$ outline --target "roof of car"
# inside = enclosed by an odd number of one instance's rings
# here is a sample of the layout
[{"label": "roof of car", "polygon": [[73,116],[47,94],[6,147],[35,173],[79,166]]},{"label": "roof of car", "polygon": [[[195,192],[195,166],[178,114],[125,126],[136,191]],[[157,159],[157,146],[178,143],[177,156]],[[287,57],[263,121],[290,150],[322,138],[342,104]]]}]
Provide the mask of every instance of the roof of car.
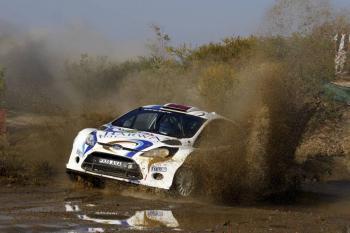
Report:
[{"label": "roof of car", "polygon": [[143,106],[143,108],[145,108],[157,110],[163,110],[175,112],[179,112],[190,115],[201,117],[206,119],[210,119],[223,118],[222,116],[214,112],[210,112],[204,111],[196,107],[181,104],[173,103],[166,103],[168,104],[160,105],[151,105]]}]

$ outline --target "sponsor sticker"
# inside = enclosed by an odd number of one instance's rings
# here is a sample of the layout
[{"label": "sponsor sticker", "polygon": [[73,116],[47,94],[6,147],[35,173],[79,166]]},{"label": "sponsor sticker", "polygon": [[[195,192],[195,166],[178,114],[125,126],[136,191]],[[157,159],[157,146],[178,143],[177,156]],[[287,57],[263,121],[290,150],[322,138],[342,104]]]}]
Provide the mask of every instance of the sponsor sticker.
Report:
[{"label": "sponsor sticker", "polygon": [[99,158],[99,162],[100,164],[104,164],[118,167],[122,167],[122,162],[118,161],[110,160],[101,158],[100,160]]},{"label": "sponsor sticker", "polygon": [[154,166],[151,168],[152,172],[166,172],[167,171],[167,167],[155,166]]},{"label": "sponsor sticker", "polygon": [[149,140],[155,140],[159,141],[159,138],[153,134],[148,132],[142,132],[135,130],[127,130],[119,128],[110,128],[104,131],[106,132],[103,134],[99,134],[99,138],[108,138],[127,137],[135,137],[144,139]]}]

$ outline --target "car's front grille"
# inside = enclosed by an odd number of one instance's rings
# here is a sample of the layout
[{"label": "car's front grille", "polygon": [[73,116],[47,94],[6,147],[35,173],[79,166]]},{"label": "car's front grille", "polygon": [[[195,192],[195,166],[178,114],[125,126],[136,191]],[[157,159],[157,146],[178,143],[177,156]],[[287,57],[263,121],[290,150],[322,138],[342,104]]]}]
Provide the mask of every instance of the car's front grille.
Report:
[{"label": "car's front grille", "polygon": [[82,164],[82,168],[88,171],[111,176],[130,179],[135,180],[139,180],[143,178],[139,167],[134,160],[128,158],[110,154],[97,152],[96,152],[89,155]]}]

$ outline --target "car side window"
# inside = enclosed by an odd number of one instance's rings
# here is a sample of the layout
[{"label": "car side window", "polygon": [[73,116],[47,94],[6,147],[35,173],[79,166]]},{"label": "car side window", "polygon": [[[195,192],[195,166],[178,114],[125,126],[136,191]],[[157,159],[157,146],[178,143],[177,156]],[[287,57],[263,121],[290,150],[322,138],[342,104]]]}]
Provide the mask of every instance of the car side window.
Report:
[{"label": "car side window", "polygon": [[204,120],[199,121],[199,120],[191,116],[187,116],[182,122],[183,123],[182,125],[184,133],[184,136],[187,138],[191,138],[198,130],[202,125],[204,121]]},{"label": "car side window", "polygon": [[158,129],[159,133],[170,136],[175,137],[182,137],[183,135],[182,130],[181,117],[176,116],[168,114],[164,114],[160,119]]}]

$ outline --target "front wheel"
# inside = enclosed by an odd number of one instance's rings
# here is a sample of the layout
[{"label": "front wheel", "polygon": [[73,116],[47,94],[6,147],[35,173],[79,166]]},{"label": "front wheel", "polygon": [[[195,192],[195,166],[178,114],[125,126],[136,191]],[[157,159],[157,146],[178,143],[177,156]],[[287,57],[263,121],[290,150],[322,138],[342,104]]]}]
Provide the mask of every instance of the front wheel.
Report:
[{"label": "front wheel", "polygon": [[173,182],[172,188],[174,192],[178,195],[183,197],[187,197],[193,194],[195,189],[196,182],[195,181],[195,177],[194,173],[192,169],[188,167],[180,167],[176,173]]}]

